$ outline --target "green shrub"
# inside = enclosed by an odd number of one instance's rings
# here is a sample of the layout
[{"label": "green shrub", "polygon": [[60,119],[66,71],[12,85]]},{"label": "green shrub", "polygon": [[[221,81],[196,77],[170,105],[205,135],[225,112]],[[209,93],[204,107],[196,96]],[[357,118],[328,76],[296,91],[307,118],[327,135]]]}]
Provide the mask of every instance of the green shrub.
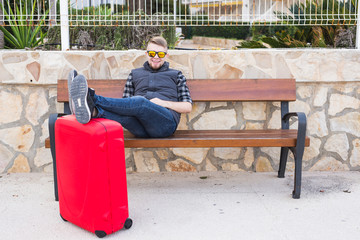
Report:
[{"label": "green shrub", "polygon": [[182,28],[182,32],[185,36],[186,39],[190,39],[194,36],[216,37],[221,38],[243,39],[249,38],[250,34],[250,28],[247,26],[186,26],[183,27],[180,28]]},{"label": "green shrub", "polygon": [[6,41],[6,45],[5,48],[17,49],[34,48],[39,46],[43,41],[47,33],[43,31],[44,21],[48,14],[48,9],[41,17],[41,19],[36,19],[35,13],[36,11],[36,3],[34,0],[33,4],[25,4],[25,1],[22,1],[18,4],[14,4],[11,8],[9,1],[5,7],[0,2],[0,6],[3,10],[5,18],[5,22],[11,26],[8,27],[0,26],[0,30],[4,33],[4,37]]},{"label": "green shrub", "polygon": [[[75,46],[79,49],[94,50],[116,50],[139,49],[144,49],[149,39],[156,35],[162,35],[168,42],[170,48],[174,46],[176,41],[175,31],[175,27],[144,26],[121,27],[109,26],[77,26],[75,27],[70,27],[70,45]],[[47,48],[52,50],[56,45],[60,46],[62,44],[59,42],[60,36],[60,27],[53,27],[49,29]],[[59,49],[59,46],[54,48]]]}]

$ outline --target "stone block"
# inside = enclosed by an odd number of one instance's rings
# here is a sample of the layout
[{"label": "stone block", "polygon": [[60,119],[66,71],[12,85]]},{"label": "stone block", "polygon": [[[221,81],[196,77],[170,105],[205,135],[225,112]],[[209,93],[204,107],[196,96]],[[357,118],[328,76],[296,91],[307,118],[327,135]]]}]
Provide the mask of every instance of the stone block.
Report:
[{"label": "stone block", "polygon": [[253,148],[247,147],[244,157],[244,163],[247,168],[250,168],[255,160],[254,156],[254,152]]},{"label": "stone block", "polygon": [[258,53],[254,53],[253,55],[256,62],[256,65],[263,69],[271,69],[272,67],[272,54],[268,52],[256,52]]},{"label": "stone block", "polygon": [[190,65],[189,57],[183,54],[178,54],[174,55],[176,54],[170,54],[168,60],[169,58],[170,65],[172,66],[176,64],[177,65],[181,65],[186,66]]},{"label": "stone block", "polygon": [[292,53],[290,54],[297,57],[293,59],[295,60],[288,61],[288,66],[290,70],[290,71],[296,79],[305,79],[309,81],[315,81],[319,79],[319,62],[321,62],[321,58],[315,53],[305,51],[301,51],[301,52]]},{"label": "stone block", "polygon": [[264,129],[264,123],[252,122],[247,121],[245,127],[246,130],[259,130]]},{"label": "stone block", "polygon": [[346,161],[348,157],[349,149],[349,144],[347,136],[345,133],[341,133],[339,134],[335,134],[330,137],[326,142],[324,146],[324,147],[327,151],[339,153],[338,154],[341,156],[342,160]]},{"label": "stone block", "polygon": [[318,87],[315,91],[315,96],[314,98],[313,105],[317,107],[322,107],[327,101],[328,87]]},{"label": "stone block", "polygon": [[81,71],[85,69],[90,65],[91,61],[91,57],[81,54],[76,54],[72,53],[68,52],[70,53],[64,54],[66,61],[68,61],[77,71]]},{"label": "stone block", "polygon": [[286,61],[286,59],[284,59],[284,56],[279,54],[276,54],[274,59],[276,64],[274,64],[275,72],[275,77],[278,78],[292,78],[294,77],[290,70]]},{"label": "stone block", "polygon": [[343,80],[342,75],[337,74],[342,71],[340,71],[339,70],[340,67],[337,60],[329,56],[328,57],[324,59],[323,63],[318,65],[320,74],[319,73],[319,77],[321,81],[330,82],[342,81]]},{"label": "stone block", "polygon": [[19,63],[24,62],[28,60],[28,57],[27,52],[22,52],[18,53],[14,52],[10,52],[8,53],[4,53],[2,56],[2,61],[4,64],[8,64]]},{"label": "stone block", "polygon": [[358,137],[360,137],[360,113],[356,112],[352,112],[345,114],[345,115],[330,119],[330,127],[331,131],[335,131],[346,132],[354,135]]},{"label": "stone block", "polygon": [[248,120],[266,120],[266,103],[262,102],[244,102],[242,103],[243,107],[243,114],[245,119]]},{"label": "stone block", "polygon": [[227,64],[224,64],[222,68],[218,71],[215,74],[215,78],[218,79],[239,79],[242,77],[243,73],[240,69],[233,67]]},{"label": "stone block", "polygon": [[128,148],[125,148],[125,159],[127,162],[128,158],[129,160],[132,155],[132,149]]},{"label": "stone block", "polygon": [[256,162],[256,172],[270,172],[274,171],[269,160],[266,158],[261,156],[261,157],[258,158]]},{"label": "stone block", "polygon": [[46,173],[53,173],[54,172],[53,169],[53,164],[48,164],[50,165],[45,166],[43,171]]},{"label": "stone block", "polygon": [[268,123],[268,129],[280,129],[281,127],[281,111],[279,110],[275,110],[272,114],[270,119]]},{"label": "stone block", "polygon": [[0,173],[3,173],[5,169],[6,168],[13,157],[13,155],[11,151],[10,151],[4,146],[0,144]]},{"label": "stone block", "polygon": [[30,167],[28,163],[28,159],[22,154],[20,154],[14,161],[13,165],[8,171],[8,173],[27,173],[31,171]]},{"label": "stone block", "polygon": [[102,79],[100,78],[107,79],[111,79],[111,76],[110,69],[106,60],[103,52],[99,52],[94,55],[91,60],[90,69],[91,78],[96,79]]},{"label": "stone block", "polygon": [[342,111],[346,108],[358,109],[360,106],[360,100],[350,96],[338,94],[332,94],[330,98],[330,103],[328,113],[333,116]]},{"label": "stone block", "polygon": [[279,147],[261,147],[260,150],[270,156],[273,161],[278,162],[279,162],[280,158],[280,156],[281,148]]},{"label": "stone block", "polygon": [[164,149],[159,149],[161,150],[157,150],[155,151],[157,155],[161,160],[165,160],[169,159],[169,153],[168,151]]},{"label": "stone block", "polygon": [[33,125],[37,125],[40,118],[46,114],[49,110],[49,106],[47,102],[47,97],[46,97],[44,89],[36,89],[35,91],[30,94],[27,106],[26,107],[26,117]]},{"label": "stone block", "polygon": [[209,172],[213,171],[217,171],[217,169],[211,162],[208,158],[206,160],[205,171],[211,171]]},{"label": "stone block", "polygon": [[250,79],[256,79],[271,78],[272,76],[268,73],[265,72],[265,70],[262,70],[255,66],[247,65],[244,71],[243,77],[241,78]]},{"label": "stone block", "polygon": [[311,109],[309,104],[303,101],[297,100],[294,102],[290,102],[289,105],[290,112],[304,112],[306,116],[309,116],[310,112],[311,114]]},{"label": "stone block", "polygon": [[1,71],[0,78],[0,83],[3,82],[8,82],[6,81],[12,82],[10,81],[14,80],[14,77],[1,62],[0,64],[0,73]]},{"label": "stone block", "polygon": [[343,93],[346,94],[352,93],[356,87],[357,86],[351,86],[340,84],[342,85],[334,85],[333,89],[334,87],[334,89]]},{"label": "stone block", "polygon": [[49,136],[49,131],[48,120],[47,118],[41,126],[41,128],[42,132],[41,130],[40,142],[42,143],[46,142],[45,141]]},{"label": "stone block", "polygon": [[356,167],[360,166],[360,139],[356,139],[352,141],[353,148],[351,152],[350,163],[350,164],[352,167]]},{"label": "stone block", "polygon": [[159,172],[160,170],[157,161],[154,156],[152,151],[144,151],[138,150],[140,151],[134,151],[134,158],[137,171],[138,172]]},{"label": "stone block", "polygon": [[215,130],[220,129],[229,129],[237,125],[236,117],[236,113],[235,110],[231,109],[229,110],[221,110],[203,113],[200,118],[193,124],[194,129],[198,130],[211,129]]},{"label": "stone block", "polygon": [[177,159],[177,160],[169,162],[165,165],[166,170],[170,172],[196,172],[196,168],[187,162],[181,159]]},{"label": "stone block", "polygon": [[223,164],[222,165],[222,170],[225,171],[245,171],[239,167],[238,164],[229,163],[225,163]]},{"label": "stone block", "polygon": [[[360,69],[360,64],[357,58],[355,61],[339,61],[343,62],[342,67],[342,71],[338,73],[340,74],[339,78],[346,80],[348,79],[351,80],[359,80],[360,78],[360,72],[357,70]],[[340,75],[341,74],[343,75]]]},{"label": "stone block", "polygon": [[22,104],[23,106],[22,98],[21,96],[15,93],[10,93],[5,91],[1,89],[0,94],[0,124],[3,124],[13,122],[20,120],[21,115],[23,108]]},{"label": "stone block", "polygon": [[323,110],[324,111],[316,112],[309,117],[308,116],[307,124],[307,128],[310,134],[310,135],[314,135],[319,137],[323,137],[327,135],[328,135],[328,129],[326,119],[325,111]]},{"label": "stone block", "polygon": [[302,98],[308,98],[312,96],[313,94],[313,88],[310,86],[299,86],[296,91],[298,95]]},{"label": "stone block", "polygon": [[180,121],[178,125],[177,130],[187,130],[189,129],[187,125],[188,121],[187,120],[187,114],[182,114],[180,120]]},{"label": "stone block", "polygon": [[205,158],[206,157],[209,150],[209,148],[172,148],[171,151],[176,155],[184,158],[196,164],[200,164]]},{"label": "stone block", "polygon": [[196,55],[192,60],[193,79],[205,79],[209,78],[209,72],[210,72],[207,67],[207,60],[205,56],[201,55]]},{"label": "stone block", "polygon": [[116,56],[110,56],[112,57],[107,57],[106,59],[110,68],[112,69],[117,68],[119,67],[118,63],[115,57]]},{"label": "stone block", "polygon": [[[315,158],[319,156],[320,152],[321,143],[322,143],[321,139],[315,137],[309,136],[310,140],[310,145],[309,147],[305,147],[304,151],[303,160],[304,161],[308,161]],[[290,152],[289,154],[291,154]]]},{"label": "stone block", "polygon": [[40,57],[40,53],[38,52],[31,52],[31,57],[34,59],[38,60]]},{"label": "stone block", "polygon": [[214,148],[214,155],[215,157],[227,160],[232,160],[239,159],[239,157],[241,152],[241,148]]},{"label": "stone block", "polygon": [[15,88],[25,96],[29,93],[30,88],[28,86],[24,85],[22,86],[18,86]]},{"label": "stone block", "polygon": [[342,171],[349,170],[348,166],[339,161],[332,157],[323,157],[312,167],[311,167],[310,171]]},{"label": "stone block", "polygon": [[189,122],[190,121],[204,112],[206,107],[206,103],[204,102],[198,102],[193,104],[192,111],[188,114],[189,118]]},{"label": "stone block", "polygon": [[215,108],[226,107],[227,106],[227,102],[212,102],[211,101],[210,106],[211,109]]},{"label": "stone block", "polygon": [[36,82],[38,82],[40,77],[41,67],[39,63],[37,62],[33,62],[29,64],[26,67],[26,68],[31,74],[33,78]]},{"label": "stone block", "polygon": [[50,149],[48,149],[44,147],[37,149],[35,159],[34,157],[34,162],[35,166],[40,167],[52,162],[52,157]]},{"label": "stone block", "polygon": [[0,134],[1,138],[0,140],[14,149],[14,151],[24,152],[28,152],[32,146],[34,141],[35,133],[33,129],[30,125],[23,125],[25,126],[18,127],[8,128],[0,130]]}]

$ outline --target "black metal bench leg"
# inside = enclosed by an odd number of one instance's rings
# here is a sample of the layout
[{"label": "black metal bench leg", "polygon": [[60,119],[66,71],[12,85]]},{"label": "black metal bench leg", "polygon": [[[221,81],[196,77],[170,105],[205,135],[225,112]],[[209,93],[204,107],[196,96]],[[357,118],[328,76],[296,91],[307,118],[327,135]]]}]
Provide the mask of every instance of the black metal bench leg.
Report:
[{"label": "black metal bench leg", "polygon": [[53,161],[53,169],[54,185],[55,201],[58,201],[59,199],[58,195],[57,178],[56,159],[55,140],[55,123],[57,119],[57,118],[68,114],[59,114],[55,113],[57,114],[51,114],[49,118],[49,135],[50,139],[51,153]]},{"label": "black metal bench leg", "polygon": [[58,117],[58,114],[51,114],[49,118],[49,133],[50,139],[51,151],[53,162],[53,169],[54,185],[55,201],[58,201],[57,179],[56,160],[55,141],[55,123]]},{"label": "black metal bench leg", "polygon": [[298,153],[298,150],[295,155],[294,153],[295,161],[295,167],[294,186],[294,190],[292,196],[294,199],[298,199],[300,198],[301,188],[302,170],[302,160],[304,149],[300,149]]},{"label": "black metal bench leg", "polygon": [[288,156],[289,148],[287,147],[281,147],[280,161],[278,174],[278,178],[284,178],[285,176],[286,165]]}]

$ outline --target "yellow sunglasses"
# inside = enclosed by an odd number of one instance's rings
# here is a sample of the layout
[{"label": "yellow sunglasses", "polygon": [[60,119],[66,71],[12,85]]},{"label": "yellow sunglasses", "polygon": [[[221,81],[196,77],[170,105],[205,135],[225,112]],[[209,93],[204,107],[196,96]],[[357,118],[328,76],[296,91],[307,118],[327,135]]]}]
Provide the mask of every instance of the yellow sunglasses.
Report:
[{"label": "yellow sunglasses", "polygon": [[147,51],[148,55],[153,58],[153,56],[154,58],[157,54],[159,58],[163,58],[165,57],[167,53],[165,52],[159,51],[161,52],[151,51]]}]

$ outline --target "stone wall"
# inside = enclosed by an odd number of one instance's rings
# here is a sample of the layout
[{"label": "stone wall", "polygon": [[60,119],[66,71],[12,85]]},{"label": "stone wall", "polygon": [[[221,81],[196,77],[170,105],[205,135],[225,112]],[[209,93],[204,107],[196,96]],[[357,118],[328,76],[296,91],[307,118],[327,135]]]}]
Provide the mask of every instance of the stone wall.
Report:
[{"label": "stone wall", "polygon": [[[304,170],[360,170],[360,52],[356,50],[267,50],[205,51],[171,51],[169,60],[171,67],[179,69],[189,78],[297,78],[297,101],[290,104],[290,111],[304,111],[308,118],[307,134],[311,140],[311,146],[305,149]],[[88,78],[102,79],[115,78],[126,78],[132,68],[139,67],[146,59],[142,51],[131,50],[112,52],[54,52],[4,51],[0,52],[0,159],[0,172],[52,172],[52,167],[50,150],[44,148],[44,142],[48,135],[48,118],[51,113],[62,112],[63,106],[56,102],[56,83],[58,78],[66,78],[69,70],[75,68]],[[145,172],[168,171],[217,171],[221,170],[240,171],[277,171],[280,148],[211,148],[197,149],[174,149],[126,149],[127,167],[129,171]],[[192,113],[182,116],[179,129],[259,129],[280,127],[280,106],[279,102],[269,103],[258,103],[208,102],[206,103],[195,103]],[[289,160],[288,169],[293,170],[293,161]],[[293,123],[290,127],[295,128],[297,123]]]}]

